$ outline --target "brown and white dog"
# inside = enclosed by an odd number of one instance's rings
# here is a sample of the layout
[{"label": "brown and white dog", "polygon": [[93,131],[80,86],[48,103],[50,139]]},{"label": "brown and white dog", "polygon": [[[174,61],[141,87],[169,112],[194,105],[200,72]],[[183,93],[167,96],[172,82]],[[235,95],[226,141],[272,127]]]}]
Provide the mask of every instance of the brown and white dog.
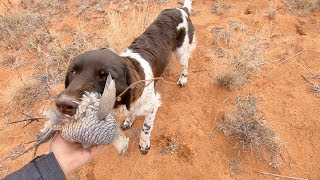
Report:
[{"label": "brown and white dog", "polygon": [[[149,80],[156,77],[160,77],[167,66],[173,52],[175,52],[177,58],[183,67],[178,84],[183,87],[187,82],[188,61],[195,46],[195,41],[194,28],[189,17],[191,9],[192,0],[185,0],[184,4],[182,8],[169,9],[163,10],[153,23],[148,27],[144,33],[135,39],[132,43],[122,54],[118,55],[110,49],[104,49],[89,51],[84,53],[73,59],[69,65],[65,81],[65,90],[60,93],[56,100],[56,107],[64,114],[74,115],[77,107],[78,101],[85,92],[96,92],[101,93],[103,92],[107,76],[110,73],[116,84],[116,94],[117,96],[133,83],[142,80]],[[156,113],[161,104],[160,95],[155,89],[155,81],[145,81],[145,83],[139,83],[123,95],[120,101],[116,101],[114,107],[118,113],[124,114],[126,117],[121,126],[122,129],[127,129],[131,127],[136,116],[144,116],[145,118],[140,138],[140,149],[142,154],[146,154],[150,148],[150,138]]]}]

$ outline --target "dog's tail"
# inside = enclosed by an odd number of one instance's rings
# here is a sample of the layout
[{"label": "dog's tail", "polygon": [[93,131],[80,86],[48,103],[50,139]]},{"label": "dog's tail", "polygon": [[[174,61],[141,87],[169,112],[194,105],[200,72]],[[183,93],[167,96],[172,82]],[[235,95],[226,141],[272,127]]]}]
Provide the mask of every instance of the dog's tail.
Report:
[{"label": "dog's tail", "polygon": [[192,5],[192,0],[184,0],[183,8],[185,12],[186,11],[187,14],[189,15],[191,11]]}]

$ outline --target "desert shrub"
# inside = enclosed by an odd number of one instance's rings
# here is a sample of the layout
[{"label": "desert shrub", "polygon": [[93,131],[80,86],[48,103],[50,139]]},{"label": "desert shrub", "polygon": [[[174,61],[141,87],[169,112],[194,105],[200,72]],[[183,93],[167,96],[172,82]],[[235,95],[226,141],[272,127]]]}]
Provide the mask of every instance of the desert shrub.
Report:
[{"label": "desert shrub", "polygon": [[231,8],[231,5],[225,3],[219,2],[212,4],[211,9],[210,8],[211,13],[219,15],[221,15],[225,12]]},{"label": "desert shrub", "polygon": [[229,20],[228,23],[229,27],[233,30],[239,30],[244,31],[246,28],[246,26],[244,22],[240,20]]},{"label": "desert shrub", "polygon": [[277,10],[273,8],[269,10],[268,11],[266,15],[269,20],[274,20],[276,16]]},{"label": "desert shrub", "polygon": [[164,140],[166,141],[162,142],[162,146],[160,150],[158,151],[162,154],[171,154],[175,152],[179,149],[179,144],[175,138],[171,138],[173,139],[166,139]]},{"label": "desert shrub", "polygon": [[219,121],[217,125],[217,129],[229,138],[230,142],[236,146],[241,152],[247,149],[254,150],[262,151],[266,150],[269,152],[271,159],[270,165],[273,167],[278,167],[278,159],[280,148],[280,142],[276,132],[267,125],[266,120],[262,113],[257,109],[256,102],[256,98],[250,96],[245,98],[241,97],[237,97],[235,101],[234,108],[231,112],[224,115]]},{"label": "desert shrub", "polygon": [[36,30],[43,26],[44,20],[43,22],[43,17],[38,13],[33,13],[26,11],[20,11],[16,10],[14,11],[8,12],[3,15],[0,16],[0,46],[11,49],[18,49],[23,45],[23,41],[20,41],[22,37],[31,39],[40,38],[41,38],[42,33],[37,36],[31,36]]},{"label": "desert shrub", "polygon": [[317,10],[320,10],[320,0],[287,0],[291,6],[291,8],[293,11],[293,12],[304,15],[305,14],[307,14],[313,12]]},{"label": "desert shrub", "polygon": [[249,82],[250,82],[250,79],[259,68],[264,63],[265,49],[266,43],[264,37],[260,36],[250,36],[244,43],[240,51],[230,56],[226,56],[225,60],[225,64],[226,68],[221,68],[217,75],[215,79],[219,85],[228,89],[232,89],[240,87]]},{"label": "desert shrub", "polygon": [[218,46],[224,46],[228,47],[230,43],[231,42],[233,37],[233,33],[232,33],[231,29],[228,28],[226,29],[222,27],[213,27],[211,31],[212,35],[213,33],[214,42],[212,42]]},{"label": "desert shrub", "polygon": [[32,77],[21,78],[21,77],[17,79],[13,79],[11,84],[8,86],[4,92],[5,102],[7,103],[8,107],[7,109],[13,110],[17,109],[20,111],[24,110],[33,106],[35,102],[45,99],[48,97],[50,88],[45,82],[41,81],[41,79],[36,79]]},{"label": "desert shrub", "polygon": [[229,162],[229,169],[232,174],[237,174],[241,172],[241,165],[239,161],[237,160],[232,160],[230,161]]},{"label": "desert shrub", "polygon": [[233,72],[229,69],[224,69],[226,70],[222,71],[217,75],[216,80],[217,82],[220,86],[230,90],[234,89],[241,86],[249,81],[249,78],[247,73],[246,72],[242,72],[239,70],[234,70]]},{"label": "desert shrub", "polygon": [[157,141],[159,142],[157,143],[160,147],[158,151],[161,154],[172,154],[176,152],[181,148],[183,148],[179,145],[182,145],[178,142],[177,138],[170,135],[161,135],[159,139]]},{"label": "desert shrub", "polygon": [[11,54],[5,54],[3,55],[1,61],[0,59],[0,64],[1,66],[13,69],[16,69],[24,66],[28,63],[26,62],[16,55],[14,55],[10,53]]},{"label": "desert shrub", "polygon": [[302,76],[306,81],[312,85],[311,87],[311,91],[314,92],[317,97],[320,97],[320,85],[319,81],[320,79],[318,75],[314,76],[310,78],[303,76]]},{"label": "desert shrub", "polygon": [[320,98],[320,84],[316,84],[318,85],[314,85],[314,87],[312,89],[318,98],[319,96]]},{"label": "desert shrub", "polygon": [[68,0],[53,0],[49,1],[37,0],[29,1],[31,0],[21,0],[21,3],[24,8],[29,10],[33,12],[46,11],[47,11],[49,15],[54,15],[62,11],[66,11],[67,10],[65,6],[66,3],[70,1]]}]

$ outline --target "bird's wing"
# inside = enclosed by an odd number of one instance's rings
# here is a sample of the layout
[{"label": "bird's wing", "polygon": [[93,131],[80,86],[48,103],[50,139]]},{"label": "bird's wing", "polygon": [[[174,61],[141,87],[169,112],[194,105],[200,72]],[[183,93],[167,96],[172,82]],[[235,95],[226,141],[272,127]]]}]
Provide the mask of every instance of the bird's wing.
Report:
[{"label": "bird's wing", "polygon": [[109,74],[107,78],[103,94],[102,94],[99,106],[98,115],[98,119],[100,120],[104,120],[113,108],[115,102],[116,96],[116,91],[115,82],[112,78],[110,74]]}]

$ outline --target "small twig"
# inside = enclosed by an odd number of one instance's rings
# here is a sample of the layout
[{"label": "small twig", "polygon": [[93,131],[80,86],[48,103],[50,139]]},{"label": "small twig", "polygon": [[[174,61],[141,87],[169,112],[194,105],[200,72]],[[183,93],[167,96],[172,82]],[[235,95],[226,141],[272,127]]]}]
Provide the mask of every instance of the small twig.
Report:
[{"label": "small twig", "polygon": [[[299,55],[303,52],[307,50],[307,48],[304,48],[304,49],[290,57],[285,59],[281,61],[282,60],[277,60],[273,62],[275,62],[280,61],[280,65],[281,64],[289,60],[294,58]],[[276,68],[276,67],[272,69],[268,74],[269,76]]]},{"label": "small twig", "polygon": [[25,83],[22,78],[21,74],[18,72],[20,81],[23,83],[25,89],[27,89],[27,87]]},{"label": "small twig", "polygon": [[280,156],[283,162],[284,162],[291,168],[290,162],[289,164],[284,158],[282,154],[280,152]]},{"label": "small twig", "polygon": [[281,62],[285,60],[286,59],[276,59],[278,60],[268,61],[262,62],[258,64],[259,66],[262,65],[276,62]]},{"label": "small twig", "polygon": [[266,175],[277,177],[290,179],[301,180],[307,180],[309,179],[296,177],[290,176],[286,176],[270,173],[266,172],[262,172],[256,171],[261,174]]},{"label": "small twig", "polygon": [[295,58],[294,59],[296,60],[307,70],[313,75],[315,75],[306,65],[299,60]]},{"label": "small twig", "polygon": [[29,122],[24,126],[26,126],[34,121],[38,121],[39,123],[39,120],[44,119],[49,119],[45,117],[36,117],[34,118],[29,118],[21,120],[15,121],[8,123],[9,124],[13,124],[22,122],[31,121]]},{"label": "small twig", "polygon": [[192,70],[191,72],[195,73],[205,71],[211,71],[208,69],[199,69],[197,70]]},{"label": "small twig", "polygon": [[128,87],[119,95],[116,97],[116,98],[118,102],[121,101],[121,97],[130,89],[132,88],[137,84],[144,82],[159,80],[161,80],[166,83],[169,84],[176,85],[176,83],[171,82],[164,80],[165,79],[161,77],[158,77],[154,78],[146,80],[140,80],[133,83]]},{"label": "small twig", "polygon": [[315,86],[317,85],[306,77],[302,75],[301,75],[305,80]]}]

